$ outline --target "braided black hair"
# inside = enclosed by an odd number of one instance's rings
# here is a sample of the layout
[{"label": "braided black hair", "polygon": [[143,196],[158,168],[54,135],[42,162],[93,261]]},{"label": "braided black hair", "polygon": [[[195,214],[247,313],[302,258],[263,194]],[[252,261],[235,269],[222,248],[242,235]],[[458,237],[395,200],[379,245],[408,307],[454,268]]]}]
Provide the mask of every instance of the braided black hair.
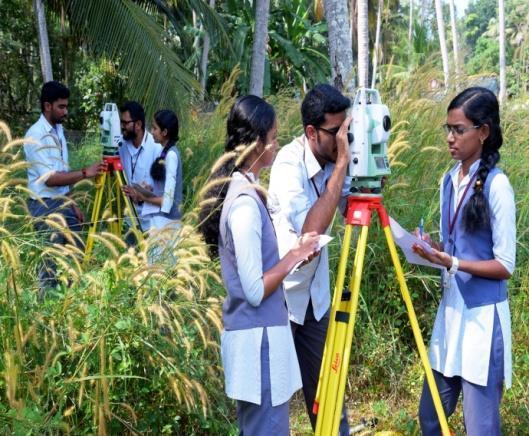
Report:
[{"label": "braided black hair", "polygon": [[164,109],[156,112],[154,116],[154,120],[161,130],[167,130],[168,138],[168,142],[164,147],[160,155],[153,163],[150,170],[151,177],[156,181],[164,181],[166,176],[165,159],[169,150],[179,139],[179,124],[177,116],[172,110]]},{"label": "braided black hair", "polygon": [[480,163],[474,187],[474,193],[465,206],[462,217],[465,230],[469,232],[474,232],[487,226],[490,220],[490,212],[488,202],[484,194],[485,183],[488,175],[500,159],[499,149],[503,142],[502,131],[501,131],[498,101],[494,93],[484,87],[471,87],[463,91],[454,98],[448,107],[448,111],[458,108],[462,110],[465,116],[477,126],[487,125],[489,129],[489,136],[484,140]]},{"label": "braided black hair", "polygon": [[[253,95],[238,97],[230,111],[227,122],[227,137],[225,145],[225,152],[233,152],[240,145],[248,146],[258,140],[265,144],[268,132],[273,128],[276,117],[273,107],[261,98]],[[201,208],[199,215],[199,228],[203,235],[212,255],[218,255],[218,245],[219,225],[222,207],[230,182],[215,184],[205,194],[206,205]],[[232,173],[238,169],[236,166],[237,156],[231,156],[210,176],[209,182],[231,177]],[[208,198],[214,201],[208,202]]]}]

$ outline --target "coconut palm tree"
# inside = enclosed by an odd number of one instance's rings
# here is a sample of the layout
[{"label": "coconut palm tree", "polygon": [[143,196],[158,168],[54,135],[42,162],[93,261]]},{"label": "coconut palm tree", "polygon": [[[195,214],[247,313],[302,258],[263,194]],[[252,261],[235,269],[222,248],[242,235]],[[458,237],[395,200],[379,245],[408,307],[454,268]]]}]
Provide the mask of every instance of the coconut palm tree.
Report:
[{"label": "coconut palm tree", "polygon": [[33,0],[33,6],[36,20],[40,57],[42,74],[44,83],[53,80],[52,68],[46,21],[44,5],[42,0]]},{"label": "coconut palm tree", "polygon": [[382,10],[384,6],[384,0],[379,0],[378,3],[376,30],[375,42],[373,50],[373,64],[372,77],[371,88],[375,88],[377,69],[379,48],[380,44],[380,38],[381,22]]},{"label": "coconut palm tree", "polygon": [[505,40],[505,17],[504,0],[498,0],[498,10],[499,32],[499,63],[500,83],[499,100],[502,105],[505,102],[506,96],[506,63]]},{"label": "coconut palm tree", "polygon": [[[210,47],[210,37],[209,32],[205,31],[204,33],[204,37],[202,50],[200,66],[200,76],[201,96],[203,100],[206,90],[208,59]],[[214,9],[215,5],[215,0],[210,0],[209,3],[210,8]]]},{"label": "coconut palm tree", "polygon": [[449,0],[449,4],[451,24],[452,37],[455,75],[456,89],[458,86],[458,82],[461,74],[459,60],[459,49],[457,29],[456,22],[456,16],[455,11],[454,0]]},{"label": "coconut palm tree", "polygon": [[331,65],[333,83],[339,89],[352,92],[354,88],[352,48],[351,36],[349,30],[348,9],[347,0],[324,0],[324,8],[326,20],[328,27],[329,54]]},{"label": "coconut palm tree", "polygon": [[249,93],[260,97],[263,95],[264,75],[266,52],[266,48],[268,36],[268,23],[270,4],[270,0],[256,0],[255,7],[255,26],[252,56]]},{"label": "coconut palm tree", "polygon": [[435,6],[437,22],[439,40],[442,59],[444,78],[445,89],[449,88],[448,87],[449,79],[449,73],[448,56],[446,40],[444,28],[444,21],[443,16],[442,5],[441,0],[435,0]]},{"label": "coconut palm tree", "polygon": [[63,10],[79,45],[85,47],[92,55],[105,57],[117,61],[119,72],[127,78],[128,97],[141,101],[149,115],[162,106],[179,109],[188,104],[189,98],[200,91],[200,85],[193,71],[200,58],[191,66],[187,61],[192,50],[193,39],[189,37],[189,22],[184,14],[191,11],[195,11],[199,20],[217,44],[226,48],[225,52],[228,57],[232,55],[231,45],[224,29],[224,23],[221,17],[210,8],[207,0],[92,0],[88,2],[84,0],[47,0],[48,8],[59,15]]},{"label": "coconut palm tree", "polygon": [[359,87],[368,87],[369,69],[369,35],[368,12],[368,4],[367,0],[357,0],[358,18],[357,20],[358,26],[358,83]]},{"label": "coconut palm tree", "polygon": [[413,26],[413,0],[409,0],[409,14],[408,33],[408,42],[410,53],[411,51],[412,40]]}]

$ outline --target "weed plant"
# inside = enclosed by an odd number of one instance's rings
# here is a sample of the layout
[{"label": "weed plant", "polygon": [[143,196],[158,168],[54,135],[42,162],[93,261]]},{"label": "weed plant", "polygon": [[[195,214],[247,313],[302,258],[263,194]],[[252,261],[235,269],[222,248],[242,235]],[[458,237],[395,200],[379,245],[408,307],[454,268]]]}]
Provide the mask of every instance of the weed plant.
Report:
[{"label": "weed plant", "polygon": [[[49,243],[49,236],[36,234],[25,201],[27,193],[24,179],[13,177],[25,168],[21,153],[22,140],[12,140],[8,127],[2,124],[2,141],[0,159],[0,340],[0,434],[136,434],[143,433],[196,434],[227,433],[230,429],[228,404],[221,392],[221,373],[218,356],[218,332],[220,328],[219,278],[207,255],[205,246],[191,225],[184,221],[170,256],[153,265],[147,262],[150,240],[136,248],[126,248],[121,240],[103,230],[98,236],[95,255],[88,266],[81,266],[82,253],[74,245],[75,235],[66,233],[71,242],[64,246]],[[58,267],[60,285],[47,293],[42,301],[38,299],[37,271],[43,256],[52,256]],[[65,228],[60,216],[50,216],[45,221],[53,229]],[[74,150],[73,163],[86,162],[83,150],[91,150],[88,142],[84,149]],[[94,187],[84,181],[84,190],[79,190],[89,206]]]}]

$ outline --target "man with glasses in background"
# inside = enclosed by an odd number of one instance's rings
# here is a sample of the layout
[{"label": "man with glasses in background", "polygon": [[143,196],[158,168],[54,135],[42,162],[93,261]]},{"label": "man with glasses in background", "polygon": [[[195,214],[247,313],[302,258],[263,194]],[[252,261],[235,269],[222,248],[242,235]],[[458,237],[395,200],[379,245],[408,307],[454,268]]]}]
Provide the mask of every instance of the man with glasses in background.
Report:
[{"label": "man with glasses in background", "polygon": [[[315,231],[322,235],[330,230],[337,207],[345,208],[350,181],[346,175],[350,158],[347,134],[351,118],[345,115],[352,102],[331,85],[321,84],[308,92],[302,103],[301,110],[304,134],[282,148],[279,152],[271,169],[268,204],[276,231],[280,258],[288,251],[297,237],[306,232]],[[327,247],[323,247],[319,255],[307,262],[284,280],[285,294],[302,378],[305,401],[312,427],[315,428],[316,418],[312,410],[317,387],[329,320],[330,298],[329,267]],[[340,427],[340,435],[349,435],[346,409],[344,405]]]},{"label": "man with glasses in background", "polygon": [[[143,205],[136,196],[136,192],[131,186],[134,184],[140,185],[147,189],[152,190],[154,183],[150,174],[150,169],[153,163],[160,154],[162,146],[154,141],[153,136],[145,129],[145,113],[143,108],[138,102],[132,101],[128,101],[121,106],[120,111],[120,116],[122,136],[121,144],[119,148],[119,153],[128,185],[124,187],[124,192],[133,200],[141,227],[142,231],[147,231],[150,223],[149,219],[142,218],[142,209]],[[127,241],[130,245],[133,241],[128,239]]]}]

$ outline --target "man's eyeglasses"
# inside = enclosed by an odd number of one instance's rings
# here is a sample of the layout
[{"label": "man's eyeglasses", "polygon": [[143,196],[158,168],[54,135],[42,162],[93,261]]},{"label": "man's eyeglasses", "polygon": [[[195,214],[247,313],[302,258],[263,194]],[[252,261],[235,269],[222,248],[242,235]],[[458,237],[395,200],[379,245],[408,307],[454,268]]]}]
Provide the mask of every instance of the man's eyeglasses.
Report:
[{"label": "man's eyeglasses", "polygon": [[333,136],[337,136],[336,135],[341,127],[337,127],[332,129],[328,129],[321,127],[315,127],[316,130],[320,130],[325,132]]},{"label": "man's eyeglasses", "polygon": [[121,126],[125,126],[131,123],[135,122],[135,120],[120,120],[120,122]]},{"label": "man's eyeglasses", "polygon": [[468,127],[464,127],[459,125],[454,125],[444,124],[442,127],[447,135],[450,133],[455,136],[461,136],[468,131],[472,130],[473,129],[477,129],[481,127],[480,125],[476,125]]}]

